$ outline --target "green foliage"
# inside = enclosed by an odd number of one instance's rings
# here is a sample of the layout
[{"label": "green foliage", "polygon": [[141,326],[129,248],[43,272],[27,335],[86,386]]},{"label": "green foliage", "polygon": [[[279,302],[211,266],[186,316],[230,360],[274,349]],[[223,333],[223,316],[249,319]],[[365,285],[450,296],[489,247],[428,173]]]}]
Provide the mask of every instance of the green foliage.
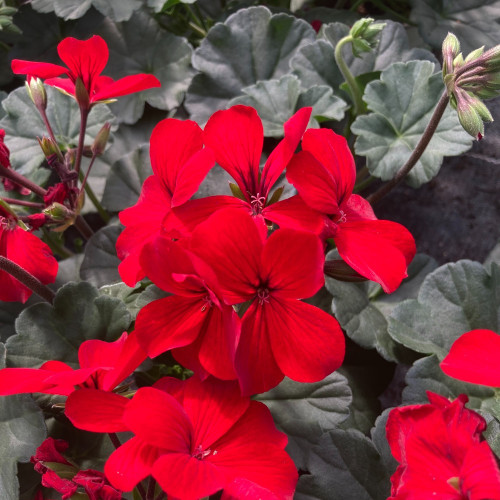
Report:
[{"label": "green foliage", "polygon": [[440,48],[442,43],[448,32],[452,32],[461,40],[463,51],[467,53],[484,45],[488,48],[499,43],[500,20],[500,2],[496,0],[410,0],[412,6],[411,19],[418,24],[420,33],[424,40],[435,48]]},{"label": "green foliage", "polygon": [[[441,73],[434,73],[434,65],[427,61],[411,61],[407,63],[396,63],[381,73],[380,81],[375,81],[368,84],[363,98],[372,113],[357,117],[350,129],[358,136],[355,145],[355,153],[367,157],[367,166],[371,174],[384,180],[392,179],[396,173],[407,161],[427,126],[440,96],[444,90]],[[463,130],[454,111],[449,108],[445,112],[428,146],[406,179],[413,188],[431,180],[439,172],[444,156],[453,156],[463,153],[471,147],[472,139]]]},{"label": "green foliage", "polygon": [[[10,150],[12,166],[22,174],[28,176],[44,162],[44,156],[36,138],[48,135],[43,121],[31,100],[25,88],[21,87],[13,91],[2,103],[6,116],[0,120],[0,127],[6,130],[6,143]],[[73,99],[53,88],[46,86],[48,99],[47,116],[54,129],[54,134],[63,150],[77,146],[80,127],[80,112],[76,103]],[[91,144],[102,126],[106,121],[113,122],[113,116],[106,105],[100,104],[93,108],[89,116],[85,139],[87,143]]]},{"label": "green foliage", "polygon": [[[393,294],[385,294],[379,285],[373,282],[355,283],[348,283],[326,277],[326,287],[333,297],[332,309],[335,316],[348,336],[364,348],[375,348],[384,359],[391,361],[403,361],[411,359],[411,354],[398,343],[391,338],[388,332],[388,319],[395,307],[403,300],[416,297],[421,284],[425,276],[437,267],[436,261],[426,255],[420,254],[415,257],[408,270],[408,276]],[[326,257],[332,259],[332,253]]]},{"label": "green foliage", "polygon": [[212,27],[198,49],[193,54],[193,65],[200,73],[195,76],[188,90],[186,101],[186,107],[192,118],[199,123],[205,123],[212,113],[227,106],[231,99],[242,94],[242,89],[263,80],[276,79],[289,72],[289,61],[300,47],[313,41],[315,36],[314,30],[305,22],[285,14],[273,14],[265,7],[254,7],[243,9],[232,15],[223,23],[218,23]]},{"label": "green foliage", "polygon": [[8,367],[37,367],[49,360],[63,361],[73,366],[77,366],[78,359],[77,355],[80,344],[85,340],[94,339],[114,341],[130,326],[131,317],[122,301],[108,296],[100,296],[98,290],[89,283],[68,283],[57,292],[53,306],[46,303],[39,303],[25,309],[20,315],[15,323],[17,335],[12,336],[6,341]]},{"label": "green foliage", "polygon": [[395,308],[389,320],[389,334],[396,340],[409,348],[421,353],[436,354],[441,360],[447,354],[453,342],[462,334],[470,330],[480,328],[498,331],[499,325],[500,296],[498,292],[500,273],[497,264],[492,265],[491,274],[479,263],[466,260],[444,265],[427,275],[418,293],[417,298],[404,301]]},{"label": "green foliage", "polygon": [[308,106],[313,106],[311,118],[307,128],[318,128],[321,121],[328,120],[341,120],[347,107],[345,101],[333,95],[332,89],[326,86],[315,86],[306,90],[302,89],[298,78],[292,75],[284,75],[278,80],[260,81],[254,85],[241,89],[245,95],[234,98],[229,102],[228,106],[239,104],[250,106],[256,109],[263,123],[265,136],[278,137],[283,137],[283,125],[298,109]]}]

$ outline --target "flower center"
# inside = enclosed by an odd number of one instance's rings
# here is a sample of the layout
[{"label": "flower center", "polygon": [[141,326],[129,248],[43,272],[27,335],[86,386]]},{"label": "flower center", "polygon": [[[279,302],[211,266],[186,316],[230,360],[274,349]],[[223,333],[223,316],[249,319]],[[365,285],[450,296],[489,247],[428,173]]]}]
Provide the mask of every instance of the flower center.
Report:
[{"label": "flower center", "polygon": [[204,303],[201,309],[201,312],[203,312],[207,309],[212,307],[213,305],[213,303],[209,295],[207,295],[203,297],[203,301]]},{"label": "flower center", "polygon": [[202,448],[200,444],[194,451],[193,455],[192,453],[193,458],[194,458],[198,460],[202,460],[211,454],[216,455],[218,450],[214,450],[213,453],[210,449],[204,450]]},{"label": "flower center", "polygon": [[265,198],[264,196],[260,196],[260,193],[257,193],[257,195],[251,195],[250,198],[250,203],[252,207],[253,213],[255,215],[257,215],[261,214],[263,208],[265,203]]},{"label": "flower center", "polygon": [[264,287],[260,287],[257,291],[257,297],[260,305],[262,305],[265,303],[269,303],[269,291],[268,289]]},{"label": "flower center", "polygon": [[9,230],[13,230],[15,229],[17,225],[15,220],[11,218],[7,218],[0,216],[0,228],[6,231]]},{"label": "flower center", "polygon": [[338,218],[336,222],[337,224],[341,223],[345,223],[347,221],[347,217],[344,211],[342,210],[340,210],[339,218]]}]

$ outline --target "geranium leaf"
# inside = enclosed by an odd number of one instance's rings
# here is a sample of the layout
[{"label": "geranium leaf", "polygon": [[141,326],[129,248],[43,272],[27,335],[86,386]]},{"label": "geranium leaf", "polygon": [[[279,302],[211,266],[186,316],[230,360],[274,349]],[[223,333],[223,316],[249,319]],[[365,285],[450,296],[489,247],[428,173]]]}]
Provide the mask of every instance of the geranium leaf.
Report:
[{"label": "geranium leaf", "polygon": [[228,105],[243,104],[255,108],[263,122],[265,136],[276,137],[283,137],[283,125],[298,109],[308,106],[313,106],[312,114],[307,128],[319,128],[318,118],[320,122],[326,119],[342,120],[348,106],[346,102],[333,95],[332,88],[325,86],[316,86],[306,90],[302,89],[298,78],[292,75],[284,75],[278,80],[259,81],[255,85],[247,87],[241,90],[245,95],[237,97],[231,100]]},{"label": "geranium leaf", "polygon": [[269,408],[277,425],[290,436],[298,436],[309,437],[311,433],[311,427],[312,423],[318,423],[322,431],[333,429],[349,416],[349,406],[352,400],[352,394],[345,377],[335,372],[319,382],[313,383],[298,383],[287,378],[276,387],[265,393],[259,395],[255,398],[266,404]]},{"label": "geranium leaf", "polygon": [[[19,497],[19,485],[17,477],[17,461],[27,462],[46,436],[46,430],[43,413],[29,395],[0,396],[0,434],[2,438],[0,442],[0,499],[14,499]],[[4,345],[0,343],[0,369],[5,367],[6,350]]]},{"label": "geranium leaf", "polygon": [[17,302],[0,302],[0,342],[5,342],[8,337],[15,334],[15,329],[14,324],[16,319],[23,309],[24,309],[25,305]]},{"label": "geranium leaf", "polygon": [[357,430],[346,430],[336,429],[323,434],[317,445],[311,448],[306,465],[309,473],[300,476],[295,496],[297,500],[329,499],[334,500],[384,500],[388,498],[390,491],[390,482],[388,474],[379,455],[370,439]]},{"label": "geranium leaf", "polygon": [[[411,61],[407,63],[396,63],[381,73],[381,79],[368,84],[363,98],[372,114],[358,116],[352,125],[351,130],[358,135],[355,145],[355,153],[367,157],[367,166],[371,174],[384,180],[392,179],[410,156],[428,124],[437,103],[444,89],[441,73],[434,73],[434,65],[428,61]],[[458,120],[457,113],[448,106],[429,144],[415,166],[408,175],[407,182],[415,188],[433,178],[439,170],[444,156],[456,156],[468,150],[472,143],[472,139],[463,129]]]},{"label": "geranium leaf", "polygon": [[120,120],[126,123],[135,123],[142,115],[145,101],[154,107],[164,110],[170,110],[178,107],[183,100],[185,93],[194,74],[191,64],[192,49],[186,39],[175,35],[161,28],[155,20],[144,12],[140,11],[135,13],[129,21],[118,24],[110,23],[104,23],[99,32],[107,41],[110,52],[109,62],[104,73],[116,78],[139,73],[153,74],[161,81],[161,87],[151,89],[128,96],[121,97],[111,108]]},{"label": "geranium leaf", "polygon": [[121,261],[117,256],[116,251],[116,241],[123,228],[118,225],[108,225],[96,232],[88,241],[85,247],[85,255],[80,268],[80,275],[81,279],[86,281],[97,287],[121,281],[117,268]]},{"label": "geranium leaf", "polygon": [[139,197],[144,180],[150,175],[152,175],[152,170],[149,157],[149,145],[145,144],[114,163],[108,175],[102,200],[102,203],[108,210],[117,212],[135,204]]},{"label": "geranium leaf", "polygon": [[315,33],[312,27],[306,22],[282,13],[273,15],[266,7],[258,6],[240,10],[226,19],[225,23],[218,23],[209,30],[207,36],[193,54],[193,66],[201,72],[193,78],[186,97],[186,107],[194,120],[201,124],[205,123],[213,112],[226,107],[229,100],[241,94],[243,88],[254,84],[259,80],[276,79],[289,72],[289,60],[302,45],[312,42],[315,38]]},{"label": "geranium leaf", "polygon": [[[333,295],[332,311],[346,333],[350,338],[363,347],[371,349],[376,348],[380,355],[389,361],[408,361],[408,351],[397,342],[392,339],[388,333],[388,318],[395,307],[405,299],[416,298],[419,289],[425,276],[438,266],[435,260],[427,255],[418,254],[408,268],[408,276],[393,294],[385,294],[379,285],[373,282],[355,283],[348,283],[326,277],[326,288]],[[335,254],[331,252],[326,259],[334,258]]]},{"label": "geranium leaf", "polygon": [[[318,40],[301,48],[291,60],[291,65],[303,84],[306,88],[316,85],[327,85],[333,88],[336,92],[344,79],[337,66],[334,55],[335,47],[339,40],[348,34],[349,26],[336,22],[322,26]],[[427,60],[437,63],[436,59],[431,52],[424,49],[410,48],[409,42],[404,26],[399,23],[387,20],[385,28],[381,31],[378,47],[367,53],[363,53],[360,58],[355,58],[349,45],[343,48],[342,53],[347,64],[354,76],[386,69],[393,63],[397,61],[405,62],[417,59]]]},{"label": "geranium leaf", "polygon": [[131,319],[126,307],[120,300],[105,296],[100,296],[98,290],[89,283],[68,283],[57,292],[53,307],[46,303],[39,303],[25,309],[16,321],[17,334],[9,338],[6,343],[8,367],[37,367],[47,360],[60,360],[76,367],[78,348],[82,342],[89,339],[98,339],[108,341],[114,341],[129,327]]},{"label": "geranium leaf", "polygon": [[374,426],[371,431],[371,438],[373,443],[384,463],[387,471],[391,476],[395,471],[398,464],[392,454],[386,435],[386,428],[387,420],[391,409],[385,409],[377,419]]},{"label": "geranium leaf", "polygon": [[91,6],[94,6],[99,12],[117,22],[128,20],[136,9],[141,7],[142,4],[140,0],[31,0],[32,8],[41,13],[55,12],[58,17],[62,17],[66,20],[73,19],[77,19],[83,16]]},{"label": "geranium leaf", "polygon": [[395,308],[389,319],[389,334],[397,341],[418,352],[437,355],[442,360],[447,354],[452,344],[461,334],[473,329],[490,329],[498,332],[500,305],[500,268],[493,262],[490,275],[480,263],[464,260],[444,265],[427,275],[419,291],[417,299],[404,301]]},{"label": "geranium leaf", "polygon": [[411,20],[418,24],[419,31],[424,40],[436,49],[440,49],[443,41],[450,31],[458,37],[465,56],[471,51],[485,45],[487,49],[499,43],[499,35],[500,2],[497,0],[442,0],[438,2],[431,0],[409,0],[412,5]]},{"label": "geranium leaf", "polygon": [[[2,102],[6,115],[0,122],[0,128],[4,128],[6,133],[5,142],[10,149],[12,166],[22,174],[29,176],[44,160],[44,156],[36,138],[48,135],[43,121],[36,109],[24,87],[15,90]],[[80,112],[78,106],[74,100],[53,88],[46,86],[48,101],[47,116],[53,127],[56,138],[64,148],[77,146],[80,126]],[[107,106],[100,104],[93,108],[89,115],[85,138],[87,143],[91,144],[105,121],[114,122],[114,117]],[[113,125],[112,130],[117,127]]]}]

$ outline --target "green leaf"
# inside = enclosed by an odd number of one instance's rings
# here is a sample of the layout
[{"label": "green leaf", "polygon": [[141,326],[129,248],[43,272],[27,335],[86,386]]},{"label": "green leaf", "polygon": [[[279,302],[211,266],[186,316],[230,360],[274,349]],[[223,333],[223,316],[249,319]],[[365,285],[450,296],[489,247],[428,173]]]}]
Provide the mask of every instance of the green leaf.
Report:
[{"label": "green leaf", "polygon": [[[17,477],[17,461],[27,462],[34,453],[46,436],[46,431],[43,414],[29,395],[15,395],[0,397],[0,434],[2,438],[0,442],[0,498],[8,500],[16,500],[19,495],[19,485]],[[5,367],[6,350],[4,345],[0,343],[0,369]]]},{"label": "green leaf", "polygon": [[284,75],[278,80],[260,81],[255,85],[241,89],[245,95],[237,97],[231,100],[228,105],[243,104],[255,108],[263,122],[265,137],[283,137],[283,124],[299,109],[308,106],[313,106],[312,114],[307,128],[319,128],[317,116],[320,122],[327,119],[342,120],[348,106],[346,102],[333,95],[332,89],[326,86],[316,86],[306,90],[302,90],[298,78],[292,75]]},{"label": "green leaf", "polygon": [[386,500],[390,493],[390,480],[382,461],[372,442],[359,431],[335,429],[325,433],[317,444],[311,448],[306,465],[309,473],[300,476],[295,496],[295,500],[311,500],[315,499],[328,500]]},{"label": "green leaf", "polygon": [[83,16],[91,6],[95,7],[99,12],[117,22],[128,20],[132,16],[133,12],[141,7],[142,3],[140,0],[31,0],[32,8],[41,13],[55,12],[58,17],[62,17],[66,20],[73,19],[77,19]]},{"label": "green leaf", "polygon": [[8,366],[13,367],[37,367],[49,360],[63,361],[76,367],[78,360],[77,354],[80,345],[84,340],[95,339],[114,341],[129,327],[131,318],[124,304],[118,299],[99,295],[99,291],[89,283],[68,283],[57,292],[53,307],[46,303],[38,303],[24,310],[16,321],[16,334],[6,341]]},{"label": "green leaf", "polygon": [[492,273],[491,272],[492,263],[496,263],[499,267],[500,265],[500,243],[497,243],[497,244],[489,254],[485,260],[484,265],[488,271],[488,272]]},{"label": "green leaf", "polygon": [[152,170],[149,157],[149,145],[143,145],[134,151],[126,155],[114,163],[108,175],[102,200],[102,203],[108,210],[117,212],[122,210],[135,204],[139,197],[144,180],[152,174]]},{"label": "green leaf", "polygon": [[[333,297],[332,310],[335,316],[348,336],[362,347],[370,349],[376,348],[381,356],[390,361],[408,361],[408,351],[392,339],[388,332],[388,318],[395,307],[405,299],[416,298],[419,289],[425,276],[437,267],[435,260],[428,256],[419,253],[411,263],[408,270],[408,276],[393,294],[385,294],[379,285],[373,282],[355,283],[348,283],[326,277],[326,287]],[[326,259],[334,258],[331,252]]]},{"label": "green leaf", "polygon": [[[26,88],[22,87],[15,90],[2,102],[6,115],[0,122],[0,128],[4,128],[6,133],[5,142],[10,149],[12,166],[21,174],[28,176],[44,162],[44,156],[36,138],[48,135],[43,121],[29,97]],[[78,140],[80,125],[80,112],[75,100],[46,85],[48,101],[47,114],[49,121],[52,125],[57,140],[63,148],[76,147]],[[91,144],[102,126],[106,121],[113,122],[114,118],[107,106],[100,104],[93,108],[89,115],[85,139],[87,143]]]},{"label": "green leaf", "polygon": [[441,0],[437,2],[433,0],[410,0],[412,7],[410,19],[418,24],[419,31],[424,40],[436,49],[440,49],[443,41],[450,31],[458,37],[465,56],[471,51],[483,46],[489,48],[499,43],[499,36],[500,2],[496,0]]},{"label": "green leaf", "polygon": [[[301,48],[291,60],[291,65],[305,87],[310,87],[314,85],[328,85],[336,91],[344,80],[337,66],[334,55],[335,46],[341,38],[348,35],[350,29],[347,25],[337,22],[322,26],[318,40]],[[386,26],[381,33],[377,47],[370,52],[362,54],[359,58],[354,58],[350,45],[343,48],[342,53],[347,64],[354,76],[386,69],[395,62],[405,62],[417,59],[427,60],[437,63],[436,59],[430,51],[417,48],[410,48],[409,42],[404,26],[399,23],[388,20]]]},{"label": "green leaf", "polygon": [[0,302],[0,342],[5,342],[7,338],[15,334],[15,329],[14,324],[16,319],[24,308],[26,306],[17,302]]},{"label": "green leaf", "polygon": [[[373,114],[358,116],[352,125],[351,130],[358,135],[355,145],[355,153],[367,157],[367,166],[371,174],[384,180],[392,179],[397,171],[401,168],[411,155],[427,126],[444,87],[440,73],[433,74],[434,66],[430,61],[411,61],[407,63],[396,63],[381,73],[381,80],[372,82],[367,85],[363,98]],[[468,150],[472,143],[472,139],[462,128],[454,111],[448,106],[429,144],[419,160],[407,177],[407,181],[412,187],[417,187],[433,178],[439,170],[444,156],[456,156]]]},{"label": "green leaf", "polygon": [[157,297],[151,290],[146,296],[144,295],[149,287],[144,290],[144,292],[142,283],[137,283],[134,288],[128,287],[125,283],[121,282],[116,284],[102,286],[99,290],[101,294],[112,297],[115,297],[121,300],[126,306],[133,320],[134,320],[142,307],[151,301],[162,297],[166,295],[162,290],[156,289],[160,292]]},{"label": "green leaf", "polygon": [[392,409],[386,409],[377,419],[374,426],[371,431],[371,439],[382,460],[389,475],[392,475],[396,470],[398,463],[392,454],[386,435],[386,426],[389,414]]},{"label": "green leaf", "polygon": [[349,406],[352,400],[352,394],[345,377],[338,373],[334,372],[321,381],[314,383],[300,383],[286,378],[276,387],[265,393],[258,395],[256,399],[266,404],[271,411],[275,422],[280,428],[290,436],[299,436],[308,437],[311,432],[311,424],[318,423],[322,432],[334,428],[349,416]]},{"label": "green leaf", "polygon": [[154,107],[164,110],[171,110],[177,108],[181,103],[194,74],[191,64],[192,49],[186,39],[172,34],[161,28],[155,20],[144,12],[140,11],[134,14],[130,21],[119,24],[105,23],[99,32],[106,40],[109,46],[110,54],[109,61],[105,73],[115,78],[140,73],[154,74],[161,81],[161,87],[150,89],[121,98],[110,107],[120,120],[126,123],[134,123],[142,116],[145,102]]},{"label": "green leaf", "polygon": [[121,281],[117,268],[121,262],[116,253],[116,241],[122,230],[121,225],[108,225],[96,232],[88,241],[85,247],[85,255],[80,268],[80,275],[81,279],[86,281],[97,287]]},{"label": "green leaf", "polygon": [[455,263],[450,263],[440,267],[425,277],[416,299],[404,301],[395,308],[389,320],[389,333],[395,340],[416,351],[427,354],[436,354],[441,360],[446,356],[453,342],[462,334],[473,329],[490,329],[498,332],[499,326],[500,302],[500,272],[497,264],[492,264],[491,276],[480,263],[466,260],[462,260]]},{"label": "green leaf", "polygon": [[207,36],[193,54],[193,66],[201,72],[193,78],[186,97],[186,107],[194,120],[201,124],[205,123],[211,114],[218,109],[225,108],[230,99],[242,94],[242,89],[262,80],[276,79],[289,72],[289,61],[302,45],[312,42],[315,38],[315,33],[312,27],[306,22],[282,13],[273,15],[266,7],[259,6],[241,10],[227,18],[226,22],[215,24],[209,31]]}]

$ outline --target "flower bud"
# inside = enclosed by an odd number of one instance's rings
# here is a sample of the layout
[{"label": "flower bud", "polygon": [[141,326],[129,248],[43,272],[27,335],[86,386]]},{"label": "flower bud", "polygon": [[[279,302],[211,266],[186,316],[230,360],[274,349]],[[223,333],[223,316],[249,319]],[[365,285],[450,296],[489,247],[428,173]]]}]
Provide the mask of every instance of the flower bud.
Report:
[{"label": "flower bud", "polygon": [[81,109],[85,109],[88,110],[90,105],[90,99],[88,91],[85,86],[81,78],[77,77],[75,84],[75,97]]},{"label": "flower bud", "polygon": [[443,60],[443,77],[453,72],[454,69],[453,62],[460,52],[460,44],[456,36],[452,33],[449,33],[443,42],[442,48]]},{"label": "flower bud", "polygon": [[57,147],[52,140],[52,139],[45,137],[40,138],[42,139],[38,138],[37,139],[42,150],[44,154],[47,159],[52,157],[55,155],[57,156],[58,151]]},{"label": "flower bud", "polygon": [[109,137],[111,124],[107,121],[100,130],[97,135],[91,147],[92,155],[97,156],[103,153],[106,147],[107,142]]},{"label": "flower bud", "polygon": [[374,23],[374,19],[370,18],[364,18],[357,21],[352,27],[349,34],[352,38],[352,47],[354,56],[358,58],[361,52],[368,52],[376,46],[378,42],[377,37],[386,24],[384,23]]},{"label": "flower bud", "polygon": [[464,62],[467,63],[477,59],[483,54],[484,50],[484,46],[477,49],[476,49],[468,54]]},{"label": "flower bud", "polygon": [[37,108],[38,109],[45,110],[47,106],[47,95],[42,81],[38,78],[33,77],[28,74],[25,84],[29,95],[31,99]]},{"label": "flower bud", "polygon": [[63,205],[59,203],[55,202],[44,210],[43,209],[43,213],[49,216],[55,221],[64,221],[74,216],[73,212]]},{"label": "flower bud", "polygon": [[457,111],[460,123],[467,132],[476,139],[484,136],[484,125],[480,115],[473,105],[473,98],[466,92],[458,88],[458,92],[455,94],[457,98]]}]

